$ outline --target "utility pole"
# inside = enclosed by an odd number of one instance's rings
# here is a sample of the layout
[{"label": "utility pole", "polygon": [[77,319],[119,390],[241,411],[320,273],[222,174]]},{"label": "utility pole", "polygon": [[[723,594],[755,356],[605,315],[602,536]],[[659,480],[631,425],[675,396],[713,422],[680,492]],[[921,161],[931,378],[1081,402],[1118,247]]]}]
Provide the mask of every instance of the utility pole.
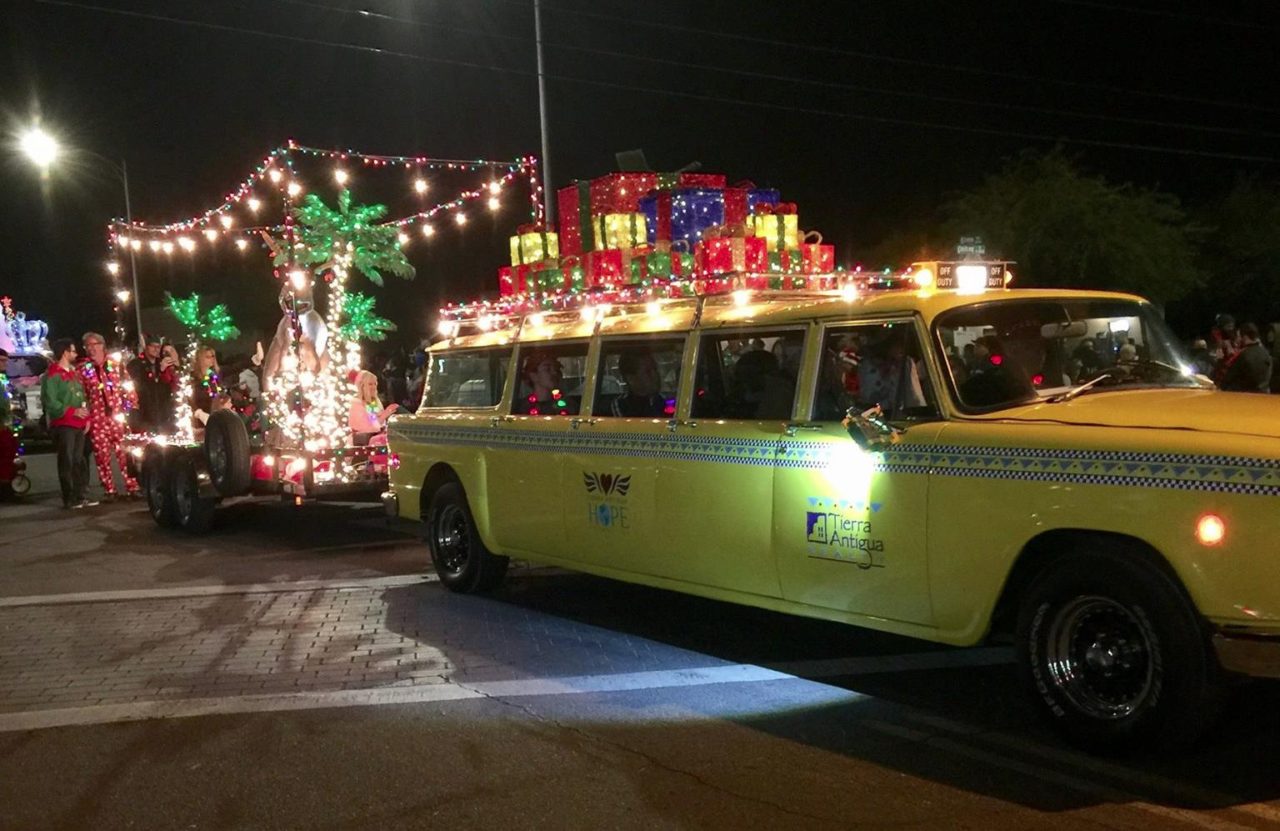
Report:
[{"label": "utility pole", "polygon": [[539,100],[541,139],[543,201],[546,226],[549,231],[555,227],[554,206],[552,199],[547,110],[544,67],[541,13],[541,0],[534,0],[536,52]]}]

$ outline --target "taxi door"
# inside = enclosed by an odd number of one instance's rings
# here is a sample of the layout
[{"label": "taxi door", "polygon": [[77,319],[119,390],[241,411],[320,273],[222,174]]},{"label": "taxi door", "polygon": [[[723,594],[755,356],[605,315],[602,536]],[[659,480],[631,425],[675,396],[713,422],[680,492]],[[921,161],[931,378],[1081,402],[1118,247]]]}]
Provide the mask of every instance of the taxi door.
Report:
[{"label": "taxi door", "polygon": [[658,462],[658,508],[668,528],[651,544],[662,574],[699,585],[775,598],[779,596],[778,574],[771,544],[774,466],[784,428],[794,411],[798,362],[805,339],[804,325],[766,328],[710,327],[695,332],[697,343],[692,387],[682,399],[682,412],[669,424],[670,434]]},{"label": "taxi door", "polygon": [[632,573],[662,575],[665,568],[663,538],[671,538],[672,518],[661,511],[658,502],[659,459],[664,444],[672,439],[667,425],[675,415],[687,339],[684,333],[653,335],[610,336],[608,329],[623,329],[627,321],[607,321],[612,325],[602,331],[594,364],[592,401],[588,416],[570,424],[572,448],[566,456],[563,498],[566,541],[564,557]]},{"label": "taxi door", "polygon": [[[563,495],[572,484],[566,473],[566,460],[574,439],[586,383],[588,341],[521,343],[517,352],[515,389],[510,413],[490,417],[490,439],[485,453],[486,482],[491,510],[490,524],[498,547],[504,552],[540,554],[555,557],[563,556],[565,548]],[[534,372],[549,373],[559,376],[540,400],[530,380]],[[550,375],[537,380],[546,387],[552,380]]]},{"label": "taxi door", "polygon": [[[805,417],[788,424],[781,439],[774,483],[772,539],[784,599],[838,612],[930,625],[933,617],[929,592],[926,535],[929,480],[927,452],[936,442],[942,426],[920,345],[923,333],[914,319],[903,318],[818,327],[807,355]],[[899,442],[879,452],[863,451],[840,422],[849,406],[865,409],[879,403],[893,425],[906,428]]]}]

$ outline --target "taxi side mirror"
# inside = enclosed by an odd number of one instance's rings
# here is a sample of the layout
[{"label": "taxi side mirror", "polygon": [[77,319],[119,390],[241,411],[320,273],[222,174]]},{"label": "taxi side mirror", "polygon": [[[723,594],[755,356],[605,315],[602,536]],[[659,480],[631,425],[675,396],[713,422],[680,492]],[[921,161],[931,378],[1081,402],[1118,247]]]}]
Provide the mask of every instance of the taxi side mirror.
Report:
[{"label": "taxi side mirror", "polygon": [[876,405],[864,411],[860,411],[856,408],[849,408],[842,423],[853,440],[865,451],[874,451],[898,442],[905,431],[894,427],[886,421],[881,406]]}]

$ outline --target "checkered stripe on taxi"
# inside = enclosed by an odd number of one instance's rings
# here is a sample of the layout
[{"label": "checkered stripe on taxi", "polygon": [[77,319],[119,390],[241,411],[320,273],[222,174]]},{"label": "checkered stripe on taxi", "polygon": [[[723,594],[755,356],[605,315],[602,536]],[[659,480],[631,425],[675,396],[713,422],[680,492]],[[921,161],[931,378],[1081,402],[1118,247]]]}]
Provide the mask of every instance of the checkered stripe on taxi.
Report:
[{"label": "checkered stripe on taxi", "polygon": [[[1048,482],[1207,491],[1257,495],[1280,495],[1280,460],[1164,453],[1042,448],[913,445],[906,443],[873,454],[872,468],[877,472]],[[446,426],[395,424],[391,429],[394,435],[413,442],[526,450],[535,452],[570,453],[765,466],[786,469],[824,469],[847,460],[847,446],[837,442],[796,440],[782,437],[758,438],[714,437],[673,434],[579,432],[551,433],[510,429],[457,428]]]}]

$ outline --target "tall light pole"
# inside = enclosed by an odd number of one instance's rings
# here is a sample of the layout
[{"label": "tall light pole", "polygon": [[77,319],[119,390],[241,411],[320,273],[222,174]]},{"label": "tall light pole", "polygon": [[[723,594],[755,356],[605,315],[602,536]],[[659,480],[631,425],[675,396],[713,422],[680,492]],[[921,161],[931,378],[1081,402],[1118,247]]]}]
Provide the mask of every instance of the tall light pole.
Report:
[{"label": "tall light pole", "polygon": [[544,213],[547,230],[554,229],[554,214],[551,188],[549,147],[542,36],[541,9],[541,0],[534,0],[536,53],[538,82],[542,159],[542,181],[544,192]]},{"label": "tall light pole", "polygon": [[[42,176],[48,177],[49,168],[61,154],[61,147],[56,138],[38,126],[33,126],[21,134],[18,143],[21,150],[41,171]],[[132,229],[131,201],[126,162],[122,159],[118,164],[96,153],[89,153],[108,165],[121,181],[124,191],[127,225]],[[132,294],[140,350],[144,342],[135,254],[132,245],[128,245],[132,285]]]}]

